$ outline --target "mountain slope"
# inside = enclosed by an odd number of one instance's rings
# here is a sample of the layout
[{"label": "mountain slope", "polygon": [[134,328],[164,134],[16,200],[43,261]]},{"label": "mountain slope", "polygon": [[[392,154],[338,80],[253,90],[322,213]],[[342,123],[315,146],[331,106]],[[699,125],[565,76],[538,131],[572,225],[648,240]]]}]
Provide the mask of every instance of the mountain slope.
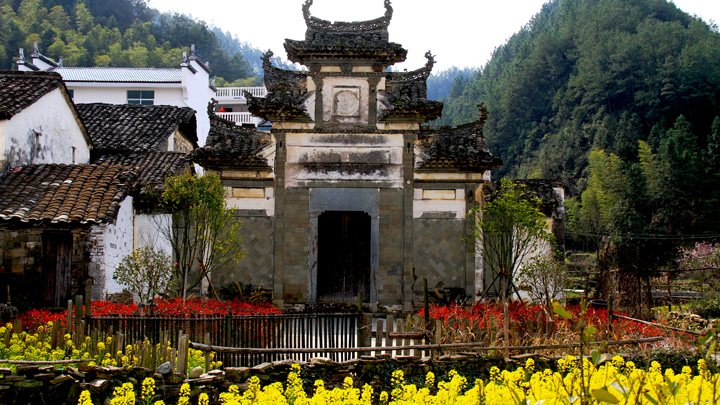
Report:
[{"label": "mountain slope", "polygon": [[176,67],[180,63],[183,51],[188,51],[191,44],[195,44],[199,55],[210,62],[214,75],[230,81],[256,76],[242,53],[234,53],[224,49],[220,40],[207,24],[184,15],[169,13],[162,13],[147,7],[146,2],[142,0],[3,0],[0,4],[0,67],[11,68],[18,54],[18,48],[24,48],[28,56],[35,42],[43,54],[56,60],[63,56],[65,66],[171,67]]},{"label": "mountain slope", "polygon": [[717,29],[684,13],[665,0],[556,0],[547,4],[524,28],[496,50],[491,59],[475,77],[452,91],[445,105],[442,124],[455,124],[472,119],[477,111],[475,104],[483,101],[490,111],[485,131],[488,146],[507,163],[498,173],[524,177],[561,177],[571,185],[584,176],[589,151],[594,147],[606,150],[628,161],[637,161],[638,140],[647,140],[654,149],[659,147],[662,136],[682,114],[689,122],[700,146],[704,147],[720,102],[720,35]]}]

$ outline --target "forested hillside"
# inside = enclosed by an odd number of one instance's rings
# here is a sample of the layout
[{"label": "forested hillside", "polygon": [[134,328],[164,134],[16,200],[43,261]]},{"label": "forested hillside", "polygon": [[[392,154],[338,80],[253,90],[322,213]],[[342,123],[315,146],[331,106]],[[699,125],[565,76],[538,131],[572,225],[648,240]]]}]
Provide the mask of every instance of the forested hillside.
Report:
[{"label": "forested hillside", "polygon": [[18,48],[25,48],[27,55],[31,54],[35,41],[43,54],[56,60],[63,56],[65,66],[173,67],[179,66],[183,50],[189,50],[190,44],[195,44],[199,55],[210,62],[213,75],[230,82],[246,78],[253,83],[256,73],[240,52],[229,51],[238,38],[228,37],[221,40],[205,22],[195,20],[183,15],[162,13],[148,7],[144,0],[1,0],[0,5],[0,68],[11,68],[18,54]]},{"label": "forested hillside", "polygon": [[440,124],[456,124],[474,119],[477,113],[476,103],[484,102],[490,112],[485,132],[489,148],[505,160],[505,165],[498,173],[518,177],[563,178],[575,194],[581,191],[584,183],[578,180],[588,177],[588,156],[593,147],[614,154],[624,162],[638,163],[638,141],[645,140],[654,153],[660,150],[669,130],[674,128],[679,117],[684,117],[681,127],[692,135],[698,149],[706,149],[712,124],[717,115],[720,98],[720,35],[716,26],[711,27],[679,10],[666,0],[554,0],[546,5],[523,29],[495,51],[490,61],[470,81],[458,80],[453,84]]},{"label": "forested hillside", "polygon": [[439,100],[447,98],[456,81],[465,82],[473,77],[477,73],[478,69],[465,67],[467,68],[460,69],[454,66],[453,67],[440,71],[431,73],[427,81],[427,98],[431,100]]}]

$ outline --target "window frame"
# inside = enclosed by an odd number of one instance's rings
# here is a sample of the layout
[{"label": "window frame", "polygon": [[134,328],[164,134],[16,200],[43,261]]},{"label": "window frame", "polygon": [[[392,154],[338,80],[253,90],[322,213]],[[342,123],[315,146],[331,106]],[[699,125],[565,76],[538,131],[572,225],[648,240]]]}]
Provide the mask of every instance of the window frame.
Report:
[{"label": "window frame", "polygon": [[127,95],[127,104],[134,105],[154,105],[155,90],[127,90],[126,97]]}]

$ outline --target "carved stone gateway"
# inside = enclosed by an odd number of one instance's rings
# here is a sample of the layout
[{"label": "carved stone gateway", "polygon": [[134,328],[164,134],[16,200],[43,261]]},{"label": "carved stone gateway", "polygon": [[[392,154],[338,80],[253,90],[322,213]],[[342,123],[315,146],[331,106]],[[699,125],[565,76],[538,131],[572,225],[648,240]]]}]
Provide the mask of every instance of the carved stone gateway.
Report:
[{"label": "carved stone gateway", "polygon": [[248,252],[269,252],[265,255],[249,254],[238,267],[213,279],[216,286],[233,280],[273,289],[276,303],[356,302],[360,293],[366,302],[410,306],[421,297],[422,278],[427,278],[429,287],[462,289],[471,297],[475,295],[478,263],[475,250],[461,240],[471,229],[464,215],[478,200],[485,171],[498,167],[502,162],[485,149],[482,138],[483,114],[477,122],[455,128],[420,126],[441,116],[442,103],[427,99],[426,81],[435,62],[432,53],[426,52],[427,65],[411,72],[388,72],[387,67],[405,60],[408,51],[389,40],[388,29],[393,11],[389,0],[385,0],[385,14],[377,19],[360,22],[331,22],[311,16],[310,9],[313,0],[306,0],[302,8],[307,27],[304,40],[286,40],[285,49],[290,60],[307,66],[308,71],[288,71],[272,66],[270,50],[263,56],[267,98],[247,96],[250,112],[273,123],[270,138],[251,128],[232,127],[209,111],[214,124],[207,145],[195,153],[195,161],[210,170],[219,172],[228,191],[228,202],[245,221],[243,236]]}]

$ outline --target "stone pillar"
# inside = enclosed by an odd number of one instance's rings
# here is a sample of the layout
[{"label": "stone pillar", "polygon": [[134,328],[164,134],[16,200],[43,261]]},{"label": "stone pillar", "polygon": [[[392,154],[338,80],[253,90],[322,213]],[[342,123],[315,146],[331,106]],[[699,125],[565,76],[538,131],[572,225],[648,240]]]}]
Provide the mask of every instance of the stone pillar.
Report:
[{"label": "stone pillar", "polygon": [[413,214],[414,192],[414,145],[416,138],[416,133],[406,133],[404,136],[405,147],[403,153],[403,284],[404,288],[403,293],[403,304],[406,310],[411,310],[413,302],[413,293],[412,289],[413,281],[413,249],[414,237]]},{"label": "stone pillar", "polygon": [[286,216],[285,211],[286,191],[285,187],[286,159],[287,152],[284,132],[274,132],[276,142],[275,173],[275,211],[274,234],[274,258],[273,263],[274,271],[273,278],[274,304],[282,309],[284,303],[284,268],[285,264],[284,255],[285,229],[285,222]]}]

